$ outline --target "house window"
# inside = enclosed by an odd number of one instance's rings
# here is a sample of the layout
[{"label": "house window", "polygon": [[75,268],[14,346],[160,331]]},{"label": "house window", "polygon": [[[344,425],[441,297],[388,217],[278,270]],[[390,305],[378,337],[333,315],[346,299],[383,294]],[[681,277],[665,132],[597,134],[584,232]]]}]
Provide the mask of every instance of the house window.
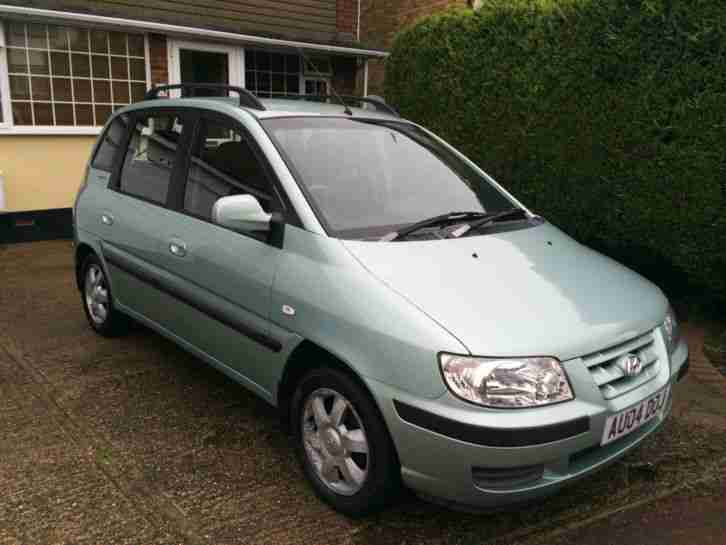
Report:
[{"label": "house window", "polygon": [[143,99],[147,81],[145,43],[144,35],[93,29],[11,22],[5,25],[6,54],[12,121],[16,126],[102,126],[113,111],[131,102]]},{"label": "house window", "polygon": [[301,59],[299,55],[257,50],[245,49],[245,87],[260,97],[284,96],[288,94],[299,94],[301,90]]},{"label": "house window", "polygon": [[321,77],[328,77],[332,75],[332,67],[330,58],[321,56],[307,56],[305,60],[305,75],[312,77],[318,76]]},{"label": "house window", "polygon": [[[329,95],[330,81],[332,74],[332,67],[330,57],[316,56],[307,56],[304,60],[304,93],[307,95],[316,95],[324,97]],[[323,101],[328,99],[321,98]]]}]

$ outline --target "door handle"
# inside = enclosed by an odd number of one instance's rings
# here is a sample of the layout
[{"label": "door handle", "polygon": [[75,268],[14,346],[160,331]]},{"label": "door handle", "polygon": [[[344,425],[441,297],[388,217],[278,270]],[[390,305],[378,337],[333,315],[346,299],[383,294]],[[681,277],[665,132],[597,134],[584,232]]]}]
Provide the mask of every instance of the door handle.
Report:
[{"label": "door handle", "polygon": [[186,256],[187,252],[187,248],[185,243],[181,241],[176,240],[172,240],[169,244],[169,252],[176,257],[182,257]]},{"label": "door handle", "polygon": [[104,212],[101,216],[101,223],[105,225],[109,226],[113,225],[114,221],[114,219],[112,215],[105,213]]}]

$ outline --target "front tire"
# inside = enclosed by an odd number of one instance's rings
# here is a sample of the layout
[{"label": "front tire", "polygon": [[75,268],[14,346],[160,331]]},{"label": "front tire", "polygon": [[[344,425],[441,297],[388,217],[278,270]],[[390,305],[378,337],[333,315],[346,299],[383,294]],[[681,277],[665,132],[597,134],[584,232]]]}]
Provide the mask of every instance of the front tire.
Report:
[{"label": "front tire", "polygon": [[347,374],[332,368],[320,368],[308,372],[298,384],[291,405],[291,425],[296,441],[297,454],[305,474],[319,497],[338,511],[350,516],[357,517],[381,510],[396,496],[400,489],[400,467],[395,450],[382,417],[367,391]]},{"label": "front tire", "polygon": [[91,254],[84,261],[82,267],[83,282],[81,295],[84,311],[90,326],[99,334],[106,337],[115,337],[126,333],[129,327],[130,319],[119,311],[114,308],[113,299],[109,282],[102,264],[96,255]]}]

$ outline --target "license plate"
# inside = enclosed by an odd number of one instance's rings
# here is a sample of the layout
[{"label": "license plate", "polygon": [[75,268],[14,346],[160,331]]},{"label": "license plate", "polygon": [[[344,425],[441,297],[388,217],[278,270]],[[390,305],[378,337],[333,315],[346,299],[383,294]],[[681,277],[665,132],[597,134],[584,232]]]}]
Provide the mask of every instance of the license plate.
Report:
[{"label": "license plate", "polygon": [[664,407],[668,398],[670,390],[670,385],[633,406],[607,418],[601,442],[601,445],[605,445],[622,437],[634,431],[648,422],[660,414]]}]

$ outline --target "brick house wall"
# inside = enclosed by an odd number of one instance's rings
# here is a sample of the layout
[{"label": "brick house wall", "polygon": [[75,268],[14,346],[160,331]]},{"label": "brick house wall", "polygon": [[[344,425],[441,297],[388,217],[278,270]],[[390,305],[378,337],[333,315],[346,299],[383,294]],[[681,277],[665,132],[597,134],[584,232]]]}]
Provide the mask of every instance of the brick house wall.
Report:
[{"label": "brick house wall", "polygon": [[357,27],[358,7],[357,0],[337,0],[336,5],[336,28],[338,40],[344,42],[350,42],[357,39]]},{"label": "brick house wall", "polygon": [[133,19],[269,37],[311,42],[328,43],[337,41],[336,0],[308,0],[302,1],[276,0],[200,0],[193,2],[184,0],[2,0],[2,4]]},{"label": "brick house wall", "polygon": [[[395,33],[420,17],[431,14],[446,8],[454,6],[466,7],[471,4],[471,0],[361,0],[361,41],[368,46],[375,48],[389,49],[393,40]],[[384,60],[369,60],[369,93],[383,95],[384,87]]]},{"label": "brick house wall", "polygon": [[151,34],[149,37],[149,60],[151,85],[160,85],[168,83],[169,79],[168,72],[167,39],[164,35]]}]

